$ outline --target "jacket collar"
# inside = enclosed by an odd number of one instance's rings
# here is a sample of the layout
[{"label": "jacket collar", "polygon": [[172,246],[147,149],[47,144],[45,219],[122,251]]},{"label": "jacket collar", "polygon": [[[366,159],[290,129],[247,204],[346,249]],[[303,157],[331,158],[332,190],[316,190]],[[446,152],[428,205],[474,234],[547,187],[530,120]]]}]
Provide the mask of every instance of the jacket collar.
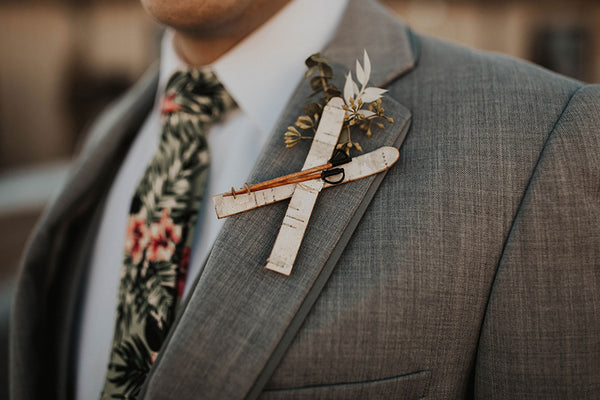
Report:
[{"label": "jacket collar", "polygon": [[327,56],[335,62],[353,69],[355,60],[362,56],[362,50],[367,49],[373,66],[372,79],[372,84],[379,87],[389,85],[392,81],[411,70],[415,67],[418,57],[418,49],[413,39],[413,35],[410,29],[389,10],[372,0],[351,0],[338,29],[332,40],[323,52]]},{"label": "jacket collar", "polygon": [[[382,173],[350,184],[328,189],[321,193],[314,210],[291,276],[285,277],[264,268],[287,207],[286,202],[260,208],[229,218],[217,239],[208,260],[151,371],[142,393],[158,398],[165,396],[176,397],[185,393],[202,393],[203,398],[254,398],[258,396],[320,293],[385,174]],[[343,87],[343,78],[364,49],[368,49],[373,65],[373,85],[385,85],[414,68],[416,57],[408,28],[390,16],[388,12],[372,1],[352,0],[337,34],[324,52],[337,63],[334,67],[337,87]],[[282,135],[301,113],[309,91],[306,82],[302,82],[282,115],[251,176],[251,183],[300,170],[309,146],[303,142],[291,151],[283,145]],[[386,112],[396,120],[393,125],[361,142],[365,151],[388,145],[401,146],[410,124],[410,111],[389,97],[385,97]]]},{"label": "jacket collar", "polygon": [[[34,231],[22,263],[21,274],[13,305],[15,310],[11,324],[14,355],[13,372],[12,391],[17,397],[30,398],[46,397],[55,398],[69,398],[69,371],[74,345],[73,328],[78,306],[78,297],[85,273],[90,246],[97,227],[97,218],[106,190],[119,166],[132,138],[151,108],[157,83],[157,74],[152,71],[135,87],[131,90],[92,128],[86,149],[82,152],[61,193],[46,209]],[[29,377],[26,381],[19,378],[19,374]],[[33,386],[27,382],[37,382]]]}]

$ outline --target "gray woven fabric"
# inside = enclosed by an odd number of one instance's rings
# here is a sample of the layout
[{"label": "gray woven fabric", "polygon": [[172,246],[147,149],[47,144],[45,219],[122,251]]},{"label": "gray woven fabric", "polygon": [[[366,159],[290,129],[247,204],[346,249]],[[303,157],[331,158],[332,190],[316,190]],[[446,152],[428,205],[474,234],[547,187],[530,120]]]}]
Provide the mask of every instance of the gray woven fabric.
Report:
[{"label": "gray woven fabric", "polygon": [[[265,399],[357,398],[540,399],[600,398],[600,86],[585,85],[507,57],[488,55],[412,33],[386,11],[365,0],[353,0],[338,34],[325,53],[338,63],[334,73],[341,79],[365,47],[369,51],[375,74],[372,84],[388,86],[389,92],[384,101],[396,122],[392,128],[361,142],[367,152],[381,145],[401,146],[400,160],[385,176],[382,174],[321,192],[292,275],[288,278],[263,270],[287,204],[275,204],[229,218],[193,291],[151,372],[143,393],[145,399],[228,399],[260,397]],[[106,139],[95,140],[64,199],[70,203],[54,205],[32,241],[14,304],[12,392],[15,399],[60,397],[59,388],[68,389],[68,373],[53,372],[69,347],[47,347],[53,333],[67,332],[67,321],[57,327],[51,317],[60,311],[44,306],[57,287],[69,287],[67,271],[76,270],[70,235],[91,230],[89,221],[98,202],[86,201],[92,180],[109,185],[110,177],[94,172],[94,166],[119,157],[109,155],[108,145],[121,137],[106,126],[122,130],[127,121],[105,122]],[[307,89],[303,83],[282,116],[254,170],[251,181],[259,181],[296,170],[302,165],[305,152],[284,150],[281,135],[300,113]],[[66,311],[73,300],[55,300]]]}]

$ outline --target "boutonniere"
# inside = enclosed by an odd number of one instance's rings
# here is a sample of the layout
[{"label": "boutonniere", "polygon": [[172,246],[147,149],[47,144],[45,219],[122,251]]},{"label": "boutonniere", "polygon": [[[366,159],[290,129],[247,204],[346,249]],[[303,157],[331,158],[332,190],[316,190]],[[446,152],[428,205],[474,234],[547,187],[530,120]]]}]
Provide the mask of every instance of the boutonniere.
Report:
[{"label": "boutonniere", "polygon": [[[386,116],[381,97],[388,90],[368,86],[371,73],[371,63],[367,52],[365,49],[362,64],[356,59],[355,73],[358,83],[354,81],[351,70],[346,76],[343,92],[345,114],[341,137],[335,149],[345,151],[348,156],[352,148],[362,152],[362,147],[358,141],[352,137],[355,126],[369,138],[373,133],[373,123],[380,129],[385,129],[384,121],[391,124],[395,121],[390,117]],[[302,140],[312,140],[316,131],[325,106],[333,97],[342,97],[342,93],[331,81],[333,77],[333,70],[329,64],[329,60],[319,52],[310,56],[306,61],[307,70],[305,76],[313,92],[308,98],[320,95],[318,100],[310,102],[303,107],[304,115],[299,116],[293,126],[289,126],[287,131],[284,135],[284,140],[287,148],[291,148]]]},{"label": "boutonniere", "polygon": [[321,95],[319,99],[304,106],[305,115],[299,116],[294,125],[289,127],[285,135],[286,147],[292,147],[303,139],[313,140],[301,171],[252,184],[246,184],[242,187],[213,197],[216,213],[221,218],[290,198],[289,205],[265,268],[289,276],[302,242],[314,206],[321,190],[330,187],[364,178],[388,170],[399,158],[399,150],[393,147],[382,147],[352,159],[349,152],[353,149],[363,152],[361,145],[352,138],[352,129],[357,126],[368,137],[372,135],[372,125],[385,129],[382,119],[393,124],[393,119],[385,115],[381,97],[387,90],[368,86],[372,66],[365,50],[362,66],[357,59],[355,72],[359,85],[354,80],[351,72],[347,73],[342,100],[340,90],[331,82],[333,71],[326,58],[319,54],[314,54],[306,60],[307,70],[306,75],[313,90],[312,96]]}]

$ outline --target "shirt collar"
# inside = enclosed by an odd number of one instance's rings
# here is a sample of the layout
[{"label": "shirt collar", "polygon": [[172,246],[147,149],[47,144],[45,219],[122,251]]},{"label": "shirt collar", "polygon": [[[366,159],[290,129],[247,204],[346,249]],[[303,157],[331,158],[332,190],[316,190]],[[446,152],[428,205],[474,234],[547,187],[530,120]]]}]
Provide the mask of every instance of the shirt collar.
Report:
[{"label": "shirt collar", "polygon": [[[241,110],[248,116],[260,133],[265,135],[269,133],[293,92],[305,69],[304,61],[310,55],[323,49],[333,36],[349,0],[294,0],[287,5],[272,18],[228,52],[208,67],[212,68],[238,104]],[[173,44],[173,31],[167,30],[162,43],[160,87],[164,87],[170,75],[178,69],[185,67],[185,63],[177,56]],[[311,23],[298,23],[298,21],[308,21]]]}]

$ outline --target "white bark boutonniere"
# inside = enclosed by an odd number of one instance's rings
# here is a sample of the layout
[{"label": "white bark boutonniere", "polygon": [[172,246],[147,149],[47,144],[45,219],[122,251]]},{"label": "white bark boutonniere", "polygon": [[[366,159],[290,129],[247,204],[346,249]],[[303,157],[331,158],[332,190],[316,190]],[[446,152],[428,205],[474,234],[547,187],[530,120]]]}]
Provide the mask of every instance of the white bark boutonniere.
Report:
[{"label": "white bark boutonniere", "polygon": [[[356,76],[358,84],[353,79],[352,72],[348,72],[344,86],[343,97],[345,103],[343,107],[346,112],[343,128],[344,133],[337,145],[337,149],[343,149],[349,156],[351,148],[363,152],[360,142],[352,140],[352,128],[356,126],[369,137],[373,134],[372,128],[374,123],[379,129],[386,129],[382,121],[393,123],[393,119],[385,115],[381,97],[388,90],[368,86],[371,73],[371,62],[365,49],[362,64],[356,59]],[[325,57],[319,53],[309,57],[306,61],[308,69],[305,74],[305,78],[310,78],[310,85],[313,91],[310,97],[321,94],[319,99],[304,106],[303,110],[306,114],[299,117],[293,126],[289,126],[284,136],[286,147],[291,148],[302,140],[312,140],[324,107],[332,97],[342,97],[341,91],[330,81],[333,77],[333,71]]]}]

